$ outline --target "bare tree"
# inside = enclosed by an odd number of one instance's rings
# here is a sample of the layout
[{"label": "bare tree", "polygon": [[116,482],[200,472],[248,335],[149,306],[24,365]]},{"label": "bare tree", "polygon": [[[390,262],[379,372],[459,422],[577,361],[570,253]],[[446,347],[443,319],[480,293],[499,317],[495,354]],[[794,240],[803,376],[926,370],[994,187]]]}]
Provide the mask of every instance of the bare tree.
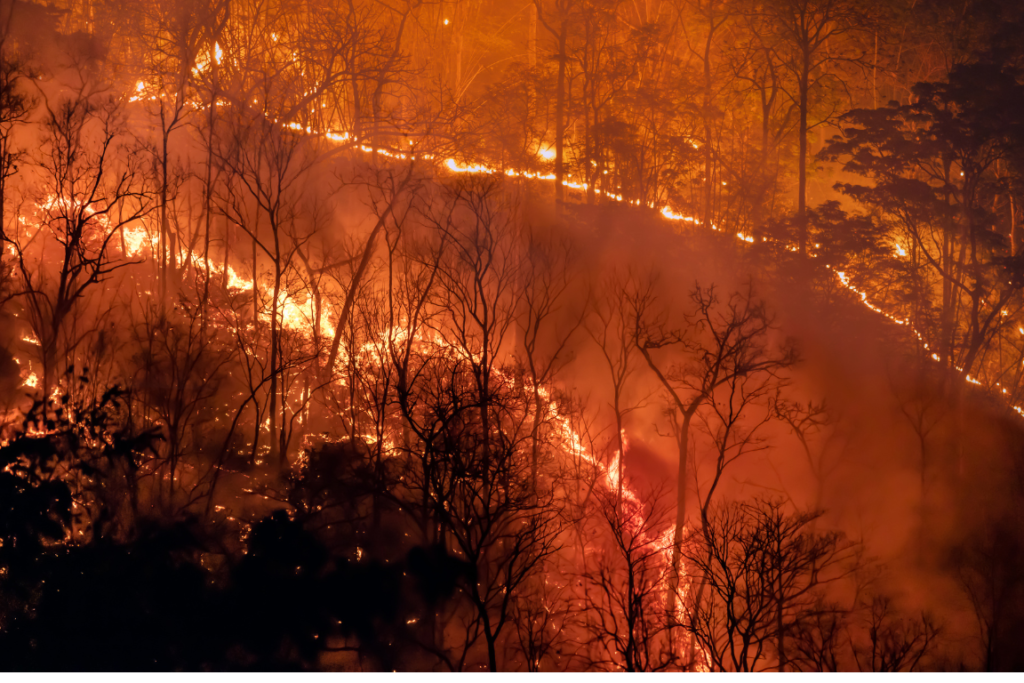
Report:
[{"label": "bare tree", "polygon": [[748,503],[727,503],[710,510],[703,528],[693,531],[684,548],[691,585],[703,585],[688,610],[691,614],[685,627],[698,644],[712,670],[733,671],[784,670],[788,664],[785,646],[788,633],[814,610],[823,591],[828,585],[848,576],[857,558],[857,546],[837,533],[817,533],[810,530],[811,523],[820,513],[789,513],[781,501],[758,498]]},{"label": "bare tree", "polygon": [[[124,42],[134,49],[128,52],[142,57],[145,62],[132,69],[138,76],[133,97],[158,124],[157,141],[153,153],[159,177],[160,265],[162,301],[167,301],[169,277],[176,278],[179,238],[171,231],[170,204],[174,198],[171,137],[188,123],[189,114],[194,110],[194,76],[210,68],[220,60],[218,40],[229,18],[229,0],[188,0],[184,2],[162,1],[131,6],[127,21],[137,33]],[[211,118],[217,103],[215,94],[209,105]],[[209,163],[207,163],[207,188],[209,197]]]},{"label": "bare tree", "polygon": [[190,302],[182,301],[170,310],[149,303],[143,311],[142,319],[133,331],[137,352],[134,359],[136,371],[131,377],[130,386],[137,387],[132,397],[139,413],[136,418],[161,427],[162,445],[153,450],[153,458],[141,465],[140,477],[147,476],[152,479],[151,499],[162,508],[163,514],[173,518],[186,510],[208,491],[208,479],[214,452],[207,443],[220,410],[213,404],[220,396],[231,355],[218,334],[210,334],[203,329],[203,309]]},{"label": "bare tree", "polygon": [[[855,40],[856,33],[867,26],[868,16],[860,4],[849,0],[770,0],[755,10],[766,14],[770,19],[769,29],[776,33],[779,39],[772,47],[781,64],[791,75],[796,83],[796,92],[786,92],[796,105],[799,116],[797,131],[799,146],[798,158],[797,223],[800,255],[807,255],[807,226],[806,203],[808,135],[814,124],[810,120],[812,104],[818,91],[831,87],[839,93],[844,87],[837,77],[837,67],[858,60],[862,55]],[[821,120],[828,120],[829,116],[825,115]]]},{"label": "bare tree", "polygon": [[656,490],[646,491],[623,502],[615,491],[601,490],[595,496],[595,506],[603,524],[590,546],[597,549],[596,557],[584,572],[583,605],[590,617],[585,628],[596,654],[591,656],[589,666],[634,672],[664,670],[679,664],[665,637],[673,625],[664,610],[665,592],[670,573],[672,511],[668,496]]},{"label": "bare tree", "polygon": [[[677,482],[677,511],[674,531],[673,588],[669,593],[668,613],[675,614],[676,589],[681,574],[680,555],[689,502],[687,495],[692,457],[690,453],[691,425],[697,413],[709,403],[720,388],[739,385],[766,376],[773,376],[797,362],[795,352],[789,345],[778,346],[771,337],[777,325],[764,303],[755,298],[752,285],[720,302],[714,287],[703,288],[698,285],[690,294],[695,309],[687,315],[688,330],[673,330],[662,320],[655,318],[652,295],[638,296],[635,308],[636,332],[635,343],[667,394],[668,412],[677,446],[679,459]],[[675,359],[665,353],[674,348],[684,355],[682,359]]]},{"label": "bare tree", "polygon": [[554,137],[554,175],[556,204],[561,204],[564,200],[566,116],[568,93],[567,75],[568,71],[570,32],[579,10],[574,0],[556,0],[551,7],[545,7],[543,0],[533,0],[537,10],[537,20],[549,34],[554,43],[553,56],[557,63],[557,74]]},{"label": "bare tree", "polygon": [[1024,584],[1018,571],[1024,552],[1011,520],[986,520],[984,530],[963,541],[953,552],[952,561],[957,580],[970,602],[974,614],[982,669],[986,671],[998,671],[1015,661],[1012,634],[1018,630],[1015,613],[1024,598]]},{"label": "bare tree", "polygon": [[[282,129],[262,116],[238,109],[230,134],[223,136],[219,156],[227,175],[219,209],[249,236],[252,247],[252,320],[258,335],[264,313],[268,315],[266,359],[270,459],[283,471],[287,465],[287,449],[296,412],[289,403],[289,369],[307,364],[315,358],[316,351],[297,344],[294,354],[286,354],[287,330],[285,326],[285,312],[292,306],[302,279],[296,272],[300,251],[312,238],[318,226],[309,211],[311,189],[306,185],[319,158],[316,142]],[[269,286],[264,290],[260,256],[269,266]],[[269,301],[260,301],[264,294]]]},{"label": "bare tree", "polygon": [[634,305],[638,287],[636,277],[614,273],[605,280],[592,305],[592,317],[586,325],[587,332],[601,352],[608,371],[612,389],[612,401],[611,406],[615,423],[613,441],[617,455],[613,465],[616,469],[617,488],[616,499],[621,503],[625,469],[624,420],[627,414],[639,406],[630,403],[627,396],[628,383],[637,370],[635,335]]},{"label": "bare tree", "polygon": [[[577,271],[572,265],[573,247],[567,240],[544,239],[537,230],[529,230],[526,248],[526,261],[522,273],[524,281],[518,329],[521,340],[517,350],[525,369],[533,395],[532,458],[532,474],[534,486],[538,485],[539,462],[542,443],[541,431],[549,416],[549,389],[555,376],[572,358],[567,347],[586,316],[586,306],[581,306],[578,314],[574,316],[568,301],[572,293],[571,286]],[[567,315],[568,321],[560,320]]]},{"label": "bare tree", "polygon": [[861,671],[884,672],[920,671],[942,630],[930,615],[923,613],[914,619],[908,619],[896,613],[891,599],[885,596],[875,596],[868,610],[867,643],[854,644],[853,649],[858,667]]},{"label": "bare tree", "polygon": [[21,288],[34,332],[40,342],[45,396],[53,386],[61,358],[73,364],[75,349],[81,341],[68,325],[84,299],[114,272],[132,263],[113,251],[124,228],[147,216],[152,208],[152,193],[145,175],[141,151],[128,140],[120,105],[96,86],[87,82],[55,105],[45,102],[46,114],[44,122],[46,141],[38,165],[41,193],[37,200],[38,211],[35,222],[18,223],[17,231],[8,237],[15,253]]},{"label": "bare tree", "polygon": [[[9,17],[0,18],[0,272],[3,272],[4,257],[7,251],[6,217],[8,205],[9,181],[18,172],[20,164],[26,156],[26,150],[17,145],[15,133],[16,129],[27,121],[29,115],[34,106],[33,100],[25,90],[23,80],[30,74],[9,37]],[[13,12],[14,6],[12,2],[8,12]]]},{"label": "bare tree", "polygon": [[576,661],[574,657],[561,655],[568,650],[576,615],[567,585],[552,585],[545,574],[538,574],[523,586],[514,604],[512,621],[517,637],[516,650],[523,658],[526,671],[533,672],[547,670],[564,671]]},{"label": "bare tree", "polygon": [[814,509],[822,509],[823,504],[825,480],[835,471],[836,463],[826,462],[829,443],[828,439],[816,448],[812,440],[833,424],[834,419],[829,413],[824,398],[820,401],[809,400],[805,402],[787,400],[779,396],[773,401],[772,408],[775,417],[787,425],[800,444],[812,475],[816,483],[816,489]]},{"label": "bare tree", "polygon": [[919,360],[915,361],[911,360],[905,368],[906,372],[903,377],[895,376],[893,372],[888,373],[889,385],[901,413],[907,420],[918,442],[919,454],[919,477],[920,517],[922,529],[926,529],[929,516],[928,503],[928,493],[929,477],[934,477],[935,473],[931,471],[935,464],[931,462],[932,452],[929,446],[929,437],[941,424],[949,409],[947,398],[930,370],[926,361]]},{"label": "bare tree", "polygon": [[416,188],[417,172],[415,161],[412,161],[397,173],[385,168],[363,182],[371,193],[372,210],[377,217],[377,221],[367,237],[358,258],[358,264],[351,276],[335,327],[336,332],[331,344],[330,351],[323,371],[328,377],[333,373],[340,346],[342,332],[349,320],[355,301],[356,293],[363,283],[373,258],[379,237],[390,223],[397,224],[393,215],[397,210],[400,214],[408,211],[410,198],[407,192]]}]

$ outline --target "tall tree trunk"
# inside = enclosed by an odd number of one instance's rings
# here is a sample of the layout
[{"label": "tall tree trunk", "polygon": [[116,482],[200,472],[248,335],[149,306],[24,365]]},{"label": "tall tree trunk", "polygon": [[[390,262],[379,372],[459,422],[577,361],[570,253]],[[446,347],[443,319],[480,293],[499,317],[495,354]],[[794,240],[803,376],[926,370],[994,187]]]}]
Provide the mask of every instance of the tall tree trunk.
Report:
[{"label": "tall tree trunk", "polygon": [[667,602],[668,617],[670,624],[677,625],[676,615],[678,610],[677,602],[682,566],[681,548],[683,540],[683,532],[685,525],[687,504],[688,450],[688,435],[693,412],[687,411],[682,414],[682,422],[676,425],[676,435],[678,452],[677,491],[677,508],[673,534],[672,564]]},{"label": "tall tree trunk", "polygon": [[624,452],[623,428],[623,420],[622,411],[620,405],[620,392],[617,387],[613,399],[613,406],[615,414],[616,424],[616,435],[618,450],[618,460],[616,464],[617,469],[616,504],[616,512],[621,515],[622,503],[625,450]]},{"label": "tall tree trunk", "polygon": [[270,356],[269,421],[270,457],[271,461],[277,460],[280,471],[285,470],[284,455],[279,451],[277,425],[278,375],[277,353],[278,337],[277,323],[278,317],[278,301],[280,282],[280,277],[275,272],[275,279],[272,297],[271,310],[270,339],[269,352]]},{"label": "tall tree trunk", "polygon": [[161,307],[165,306],[169,292],[168,281],[168,264],[170,253],[168,242],[169,232],[169,223],[167,213],[167,157],[168,153],[166,127],[164,123],[164,114],[161,107],[161,123],[164,130],[162,141],[160,164],[161,172],[160,203],[160,267],[161,285],[160,289]]},{"label": "tall tree trunk", "polygon": [[704,169],[705,181],[703,225],[710,228],[713,224],[713,153],[711,120],[712,112],[712,85],[710,55],[715,27],[713,14],[709,14],[710,27],[705,46],[703,63],[704,81],[703,106],[704,139]]},{"label": "tall tree trunk", "polygon": [[496,652],[496,637],[491,634],[489,619],[485,613],[485,624],[486,628],[485,637],[487,643],[489,671],[494,672],[498,671]]},{"label": "tall tree trunk", "polygon": [[230,228],[227,215],[221,216],[223,243],[223,285],[225,296],[229,289],[229,282],[230,278],[229,274],[230,240]]},{"label": "tall tree trunk", "polygon": [[799,239],[799,251],[802,257],[807,255],[807,237],[806,192],[807,179],[806,175],[808,138],[808,124],[810,55],[806,48],[803,53],[803,63],[799,86],[799,148],[798,171],[798,198],[797,219]]},{"label": "tall tree trunk", "polygon": [[556,91],[555,154],[555,196],[556,204],[561,206],[564,201],[564,149],[566,89],[566,64],[567,60],[566,49],[568,27],[567,21],[563,20],[559,37],[558,70]]},{"label": "tall tree trunk", "polygon": [[1010,221],[1011,225],[1010,236],[1011,256],[1018,256],[1020,237],[1018,224],[1016,220],[1016,215],[1014,197],[1012,193],[1008,193]]},{"label": "tall tree trunk", "polygon": [[[210,105],[210,111],[208,121],[210,135],[208,143],[206,166],[205,220],[204,257],[205,274],[204,289],[204,301],[209,302],[210,284],[210,257],[211,233],[213,222],[212,210],[213,166],[213,128],[215,113],[216,96],[214,96]],[[226,281],[227,271],[225,267],[224,275]],[[204,316],[204,328],[205,326],[206,316]]]},{"label": "tall tree trunk", "polygon": [[381,216],[368,237],[356,271],[354,274],[336,325],[336,330],[329,354],[327,363],[323,371],[327,379],[331,377],[340,347],[343,331],[351,312],[356,294],[369,265],[376,242],[378,236],[385,224],[387,219],[392,212],[400,194],[411,180],[412,174],[411,166],[408,174],[397,189],[390,204]]},{"label": "tall tree trunk", "polygon": [[785,624],[784,617],[785,603],[784,596],[783,555],[785,551],[781,546],[782,539],[777,537],[775,552],[775,562],[777,566],[776,607],[776,616],[778,667],[778,672],[785,672],[788,662],[785,649]]},{"label": "tall tree trunk", "polygon": [[530,366],[533,388],[534,414],[531,429],[531,471],[532,489],[535,497],[537,496],[538,486],[539,454],[539,436],[542,417],[543,402],[541,397],[533,361],[531,357],[529,362]]},{"label": "tall tree trunk", "polygon": [[873,102],[872,107],[877,109],[877,68],[878,46],[878,36],[877,31],[874,34],[874,53],[872,67],[872,88]]},{"label": "tall tree trunk", "polygon": [[537,28],[538,14],[536,4],[531,3],[528,8],[527,16],[528,32],[527,47],[528,59],[528,63],[531,69],[536,68],[537,48]]}]

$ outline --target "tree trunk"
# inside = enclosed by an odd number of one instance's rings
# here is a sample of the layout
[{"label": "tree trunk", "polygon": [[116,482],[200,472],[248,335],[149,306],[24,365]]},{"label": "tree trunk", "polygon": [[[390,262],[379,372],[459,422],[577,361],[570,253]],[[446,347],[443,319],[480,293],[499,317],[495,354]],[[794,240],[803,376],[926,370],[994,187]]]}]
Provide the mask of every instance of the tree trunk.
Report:
[{"label": "tree trunk", "polygon": [[[204,262],[205,270],[204,293],[204,301],[209,302],[210,284],[210,258],[211,232],[213,223],[212,208],[212,195],[213,181],[212,177],[213,161],[213,127],[216,97],[210,106],[210,114],[209,118],[210,132],[206,168],[205,217]],[[205,326],[206,316],[204,316],[204,326]],[[225,268],[225,279],[227,273]]]},{"label": "tree trunk", "polygon": [[555,197],[556,205],[561,205],[564,201],[564,137],[565,131],[564,120],[566,95],[565,91],[566,71],[566,47],[568,26],[564,19],[559,37],[558,69],[556,93],[555,152]]},{"label": "tree trunk", "polygon": [[783,551],[780,547],[776,549],[777,554],[776,561],[779,565],[777,581],[776,614],[776,618],[778,662],[778,672],[785,672],[787,664],[787,658],[785,653],[784,616],[783,581],[783,574],[781,564]]},{"label": "tree trunk", "polygon": [[275,263],[275,278],[272,296],[270,334],[270,390],[269,420],[270,457],[271,461],[278,460],[279,471],[284,472],[286,465],[286,455],[280,451],[278,440],[278,431],[277,410],[279,374],[278,361],[278,347],[279,343],[278,322],[278,302],[281,281],[279,265]]},{"label": "tree trunk", "polygon": [[537,46],[537,28],[538,16],[536,4],[531,3],[528,8],[527,16],[528,30],[527,48],[528,56],[528,63],[531,69],[536,68]]},{"label": "tree trunk", "polygon": [[1016,220],[1016,216],[1014,198],[1012,193],[1008,193],[1009,204],[1009,208],[1011,228],[1010,233],[1011,256],[1017,256],[1019,248],[1020,237],[1018,224]]},{"label": "tree trunk", "polygon": [[[161,259],[160,264],[161,286],[160,290],[161,298],[160,306],[165,306],[169,291],[168,284],[168,264],[170,253],[168,244],[169,224],[167,213],[167,157],[168,153],[166,132],[163,136],[160,162],[161,170],[160,203],[160,242],[161,246],[160,253]],[[163,121],[163,112],[161,108],[161,118]]]},{"label": "tree trunk", "polygon": [[693,413],[687,410],[682,417],[682,423],[677,425],[676,434],[679,459],[677,478],[677,509],[673,535],[672,563],[667,604],[668,619],[670,624],[677,625],[676,614],[678,610],[677,603],[677,597],[681,572],[681,548],[686,517],[687,499],[688,453],[688,434]]},{"label": "tree trunk", "polygon": [[616,389],[614,400],[614,407],[616,422],[616,436],[618,449],[617,470],[616,513],[621,514],[622,506],[622,502],[625,454],[624,449],[622,412],[620,406],[619,390]]},{"label": "tree trunk", "polygon": [[532,367],[533,363],[531,358],[530,362],[533,387],[534,413],[533,423],[531,429],[531,471],[532,489],[537,497],[538,485],[539,455],[539,435],[542,416],[542,408],[543,404],[536,374]]},{"label": "tree trunk", "polygon": [[713,211],[712,206],[714,193],[713,189],[713,154],[711,118],[712,98],[712,86],[710,56],[714,32],[714,15],[709,15],[710,27],[706,42],[703,62],[704,80],[703,107],[704,139],[704,165],[705,187],[703,225],[710,228],[713,224]]},{"label": "tree trunk", "polygon": [[807,180],[806,176],[808,123],[810,55],[805,48],[803,58],[803,67],[799,84],[799,147],[798,170],[798,198],[797,219],[799,239],[799,251],[802,257],[807,255],[807,237],[806,190]]},{"label": "tree trunk", "polygon": [[498,670],[496,654],[496,649],[495,638],[489,634],[489,628],[486,637],[488,652],[489,671],[493,672],[497,672]]},{"label": "tree trunk", "polygon": [[228,293],[230,276],[229,275],[230,236],[230,228],[227,216],[222,216],[223,253],[223,286],[225,295]]},{"label": "tree trunk", "polygon": [[351,313],[355,296],[370,262],[378,235],[383,228],[388,217],[392,212],[399,195],[411,177],[411,168],[409,174],[399,187],[394,196],[391,203],[382,215],[368,237],[356,271],[353,277],[335,328],[335,334],[329,354],[327,364],[324,370],[326,378],[331,378],[336,361],[344,328]]}]

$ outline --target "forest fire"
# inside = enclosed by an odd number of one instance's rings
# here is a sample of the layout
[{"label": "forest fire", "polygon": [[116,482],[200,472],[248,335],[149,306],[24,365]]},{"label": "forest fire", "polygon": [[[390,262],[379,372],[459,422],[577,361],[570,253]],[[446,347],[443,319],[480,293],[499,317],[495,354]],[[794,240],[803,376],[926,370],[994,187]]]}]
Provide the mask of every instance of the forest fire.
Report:
[{"label": "forest fire", "polygon": [[1019,232],[1024,141],[1023,11],[1009,3],[868,3],[861,0],[742,0],[638,5],[614,0],[532,0],[525,5],[299,0],[0,0],[0,603],[0,653],[11,670],[649,671],[848,671],[1014,670],[1024,668],[1016,637],[1024,625],[1024,525],[1020,518],[1024,396],[1024,236]]}]

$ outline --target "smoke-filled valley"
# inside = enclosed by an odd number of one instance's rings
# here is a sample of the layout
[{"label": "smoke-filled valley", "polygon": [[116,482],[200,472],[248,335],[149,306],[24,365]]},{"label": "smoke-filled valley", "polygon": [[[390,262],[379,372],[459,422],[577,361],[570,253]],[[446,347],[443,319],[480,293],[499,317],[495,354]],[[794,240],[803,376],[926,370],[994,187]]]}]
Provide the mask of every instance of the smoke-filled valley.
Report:
[{"label": "smoke-filled valley", "polygon": [[0,0],[0,667],[7,670],[656,671],[853,671],[1020,670],[1024,611],[1024,241],[1019,228],[1024,162],[1024,11],[1009,1],[875,3],[867,0],[531,0],[515,6],[484,0],[67,0],[49,3]]}]

